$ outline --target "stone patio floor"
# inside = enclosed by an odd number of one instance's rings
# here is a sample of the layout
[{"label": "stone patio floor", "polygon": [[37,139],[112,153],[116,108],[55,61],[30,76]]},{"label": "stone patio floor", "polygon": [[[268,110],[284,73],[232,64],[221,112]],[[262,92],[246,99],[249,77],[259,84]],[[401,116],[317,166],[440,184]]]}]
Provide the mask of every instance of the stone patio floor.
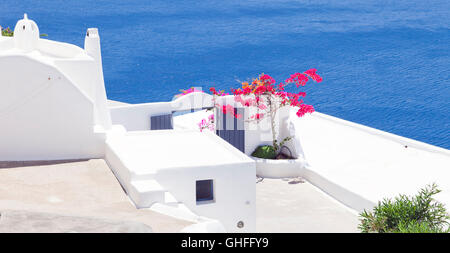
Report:
[{"label": "stone patio floor", "polygon": [[299,179],[270,179],[266,178],[256,184],[256,228],[257,232],[270,232],[277,233],[281,232],[318,233],[349,233],[360,232],[357,228],[359,222],[358,215],[354,210],[350,209],[324,193],[319,189],[306,181]]},{"label": "stone patio floor", "polygon": [[[0,232],[105,232],[108,227],[110,232],[141,232],[145,231],[162,232],[176,232],[193,223],[174,218],[146,209],[136,209],[128,198],[115,177],[104,160],[100,159],[90,159],[81,161],[13,162],[0,162],[0,213],[4,214],[0,219]],[[28,217],[28,222],[25,218],[22,225],[13,221],[19,217]],[[38,223],[30,221],[30,217],[44,222]],[[91,224],[91,228],[81,225],[87,222]],[[53,217],[54,222],[49,222],[49,217]],[[55,224],[58,220],[60,224]]]}]

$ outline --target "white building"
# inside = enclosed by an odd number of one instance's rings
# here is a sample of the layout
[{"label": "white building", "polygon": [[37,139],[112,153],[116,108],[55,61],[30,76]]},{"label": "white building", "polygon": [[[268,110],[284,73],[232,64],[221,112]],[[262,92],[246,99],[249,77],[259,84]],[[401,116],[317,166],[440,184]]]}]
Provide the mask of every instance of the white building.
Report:
[{"label": "white building", "polygon": [[173,210],[167,212],[193,212],[199,216],[218,220],[215,230],[222,224],[226,231],[249,232],[255,231],[255,162],[216,135],[197,131],[182,131],[172,130],[150,131],[150,115],[171,113],[174,108],[192,108],[191,95],[169,103],[154,104],[149,108],[138,106],[127,110],[120,115],[116,113],[116,119],[112,125],[104,87],[99,34],[96,28],[87,29],[84,49],[73,45],[40,38],[38,25],[26,16],[16,24],[13,37],[0,37],[0,74],[2,78],[0,85],[0,161],[51,160],[95,158],[104,158],[124,188],[138,208],[151,208],[156,206],[161,210]]},{"label": "white building", "polygon": [[25,14],[24,19],[19,21],[14,29],[15,37],[6,37],[0,36],[0,69],[2,77],[0,97],[0,131],[2,135],[0,143],[0,160],[40,160],[73,159],[96,157],[101,157],[104,152],[105,131],[112,127],[106,105],[106,96],[103,83],[99,39],[95,29],[91,29],[86,37],[85,50],[73,45],[39,38],[39,29],[35,22],[28,20]]}]

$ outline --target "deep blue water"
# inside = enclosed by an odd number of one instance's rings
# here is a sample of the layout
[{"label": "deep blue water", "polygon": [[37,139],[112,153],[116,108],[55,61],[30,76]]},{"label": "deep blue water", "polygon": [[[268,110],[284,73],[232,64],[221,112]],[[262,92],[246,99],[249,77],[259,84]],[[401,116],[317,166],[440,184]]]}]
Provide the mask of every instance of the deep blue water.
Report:
[{"label": "deep blue water", "polygon": [[323,1],[319,0],[303,1],[262,0],[252,1],[233,0],[221,1],[146,1],[142,0],[108,1],[0,0],[0,26],[11,26],[26,13],[39,25],[41,32],[49,34],[49,39],[67,42],[83,46],[85,30],[89,27],[99,27],[102,43],[104,72],[108,98],[133,103],[170,100],[179,89],[197,86],[229,89],[240,84],[235,80],[245,80],[264,72],[273,76],[281,82],[292,73],[315,67],[325,80],[319,84],[311,84],[306,88],[308,95],[305,101],[314,105],[318,111],[400,135],[450,149],[450,0],[427,1],[423,0],[362,1],[342,0]]}]

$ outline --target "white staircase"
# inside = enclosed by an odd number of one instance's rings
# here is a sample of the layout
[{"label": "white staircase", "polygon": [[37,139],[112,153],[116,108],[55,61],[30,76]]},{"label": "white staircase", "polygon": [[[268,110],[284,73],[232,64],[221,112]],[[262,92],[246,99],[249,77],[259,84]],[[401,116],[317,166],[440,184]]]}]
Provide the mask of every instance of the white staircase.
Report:
[{"label": "white staircase", "polygon": [[106,146],[106,159],[113,170],[114,173],[126,191],[130,198],[135,204],[137,208],[147,208],[157,203],[171,207],[180,207],[181,202],[177,201],[174,196],[163,187],[155,180],[156,172],[154,171],[143,168],[139,165],[139,166],[134,165],[135,169],[137,167],[141,167],[141,168],[132,171],[127,168],[131,165],[129,164],[125,165],[122,159],[117,155],[116,150],[109,145]]},{"label": "white staircase", "polygon": [[133,201],[134,201],[137,208],[146,208],[151,207],[154,203],[159,203],[171,206],[178,206],[179,203],[171,193],[166,190],[155,180],[151,179],[147,180],[142,180],[132,181],[130,185],[128,193]]}]

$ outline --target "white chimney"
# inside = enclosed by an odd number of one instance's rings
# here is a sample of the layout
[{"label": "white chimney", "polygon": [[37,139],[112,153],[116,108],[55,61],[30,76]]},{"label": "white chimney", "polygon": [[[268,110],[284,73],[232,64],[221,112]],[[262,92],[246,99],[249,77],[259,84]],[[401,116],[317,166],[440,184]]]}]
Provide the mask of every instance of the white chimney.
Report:
[{"label": "white chimney", "polygon": [[15,27],[13,39],[14,39],[15,47],[22,50],[26,52],[33,51],[37,46],[40,35],[38,26],[33,20],[29,20],[26,13],[24,14],[24,18],[18,21]]},{"label": "white chimney", "polygon": [[104,82],[102,63],[101,52],[100,39],[99,34],[97,28],[88,28],[85,39],[84,50],[85,48],[86,53],[94,59],[96,63],[97,69],[96,73],[97,73],[94,90],[95,90],[95,105],[96,109],[95,116],[96,116],[95,120],[97,125],[101,125],[105,130],[111,129],[111,119],[109,109],[107,105],[107,99]]}]

